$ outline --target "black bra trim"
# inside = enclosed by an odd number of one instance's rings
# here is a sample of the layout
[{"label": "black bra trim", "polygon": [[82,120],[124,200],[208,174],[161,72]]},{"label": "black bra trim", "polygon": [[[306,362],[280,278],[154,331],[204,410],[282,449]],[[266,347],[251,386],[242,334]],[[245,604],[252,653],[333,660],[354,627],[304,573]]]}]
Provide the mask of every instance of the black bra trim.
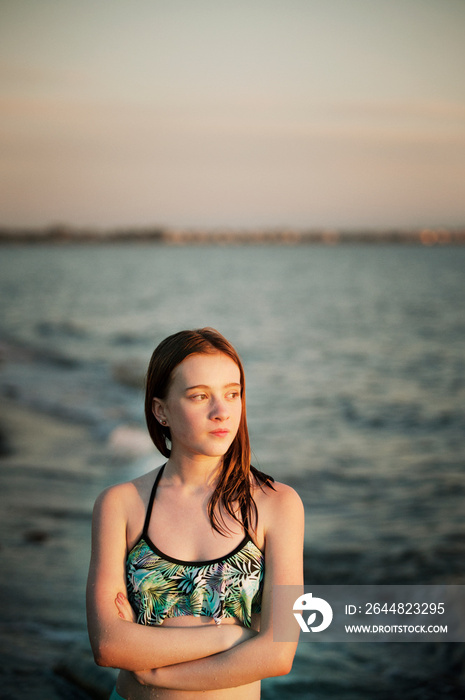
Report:
[{"label": "black bra trim", "polygon": [[234,556],[250,542],[255,546],[260,555],[263,554],[259,548],[255,544],[248,534],[246,534],[242,541],[229,553],[218,558],[200,561],[188,561],[175,558],[168,555],[161,551],[151,540],[149,536],[146,534],[142,536],[140,541],[144,541],[154,553],[164,560],[176,564],[195,567],[211,565],[217,563],[221,563],[226,561]]}]

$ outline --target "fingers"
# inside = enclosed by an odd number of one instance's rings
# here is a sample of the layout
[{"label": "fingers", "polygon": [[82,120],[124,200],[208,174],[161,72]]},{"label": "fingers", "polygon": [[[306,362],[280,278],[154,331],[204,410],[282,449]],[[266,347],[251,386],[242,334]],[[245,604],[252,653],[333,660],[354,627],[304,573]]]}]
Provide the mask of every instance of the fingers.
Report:
[{"label": "fingers", "polygon": [[115,604],[117,608],[119,617],[129,622],[136,622],[136,617],[134,612],[127,598],[124,594],[120,592],[115,599]]}]

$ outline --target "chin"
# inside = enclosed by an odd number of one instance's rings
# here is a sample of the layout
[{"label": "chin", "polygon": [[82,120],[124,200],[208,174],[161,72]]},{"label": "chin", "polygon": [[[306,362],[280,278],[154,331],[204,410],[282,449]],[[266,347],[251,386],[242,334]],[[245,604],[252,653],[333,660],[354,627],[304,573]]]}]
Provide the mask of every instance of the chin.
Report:
[{"label": "chin", "polygon": [[208,457],[212,457],[223,458],[229,450],[230,444],[226,446],[222,447],[217,446],[216,448],[212,447],[199,450],[199,453],[204,455]]}]

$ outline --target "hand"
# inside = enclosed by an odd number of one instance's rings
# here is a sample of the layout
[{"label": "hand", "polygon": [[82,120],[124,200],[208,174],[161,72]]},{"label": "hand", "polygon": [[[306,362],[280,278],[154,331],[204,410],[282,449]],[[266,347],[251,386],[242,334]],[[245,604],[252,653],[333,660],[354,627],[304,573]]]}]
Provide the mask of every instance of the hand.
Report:
[{"label": "hand", "polygon": [[239,624],[221,624],[216,627],[217,634],[219,634],[222,641],[223,647],[222,651],[226,651],[231,649],[255,637],[258,633],[255,629],[247,628]]},{"label": "hand", "polygon": [[134,623],[137,621],[135,613],[127,598],[123,593],[119,592],[115,600],[115,604],[118,611],[119,617],[126,621]]}]

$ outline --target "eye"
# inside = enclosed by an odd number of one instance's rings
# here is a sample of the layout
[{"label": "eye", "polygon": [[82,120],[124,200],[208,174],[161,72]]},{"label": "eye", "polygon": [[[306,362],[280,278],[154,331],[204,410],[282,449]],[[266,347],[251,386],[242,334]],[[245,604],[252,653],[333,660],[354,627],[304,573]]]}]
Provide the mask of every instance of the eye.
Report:
[{"label": "eye", "polygon": [[240,398],[241,394],[239,390],[235,390],[233,391],[228,393],[227,396],[228,399],[235,399]]},{"label": "eye", "polygon": [[207,395],[204,393],[201,393],[197,394],[189,396],[189,399],[199,402],[207,398]]}]

